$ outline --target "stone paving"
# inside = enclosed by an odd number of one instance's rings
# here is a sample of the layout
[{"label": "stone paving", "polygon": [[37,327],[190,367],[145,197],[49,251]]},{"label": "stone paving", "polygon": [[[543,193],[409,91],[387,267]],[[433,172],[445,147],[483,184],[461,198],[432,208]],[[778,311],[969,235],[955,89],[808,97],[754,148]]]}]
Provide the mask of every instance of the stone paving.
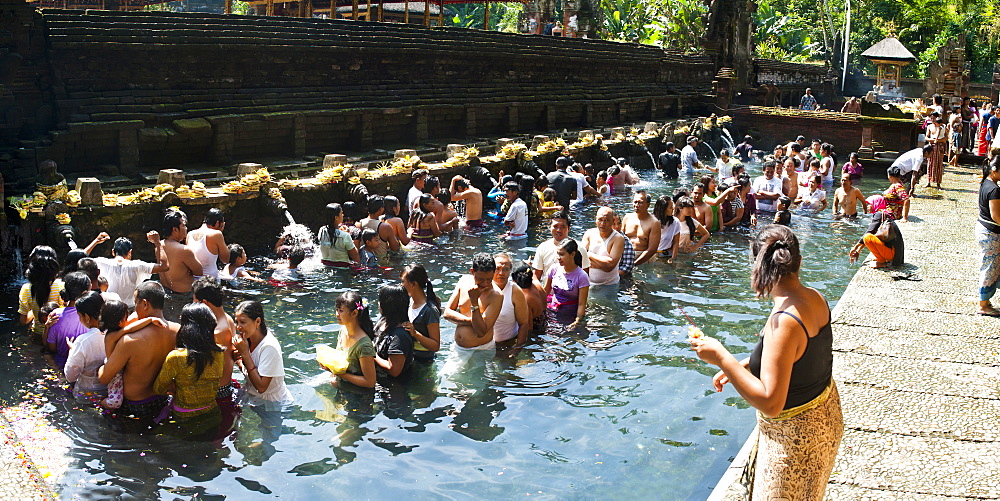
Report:
[{"label": "stone paving", "polygon": [[846,431],[827,495],[828,499],[992,499],[1000,497],[1000,319],[977,316],[979,254],[973,231],[977,215],[978,167],[947,169],[942,190],[918,188],[918,197],[910,204],[915,221],[900,225],[906,245],[906,266],[899,272],[861,268],[837,305],[834,323],[835,376],[842,393]]},{"label": "stone paving", "polygon": [[[978,212],[977,203],[979,172],[977,167],[947,168],[942,190],[920,188],[911,208],[911,222],[900,225],[906,245],[906,265],[900,270],[877,270],[861,267],[834,309],[834,374],[842,397],[845,425],[844,437],[827,493],[827,500],[911,500],[1000,499],[1000,319],[977,316],[979,254],[973,231]],[[710,498],[714,500],[748,499],[745,483],[740,481],[748,454],[740,454]],[[846,254],[847,249],[831,250],[833,260]]]},{"label": "stone paving", "polygon": [[43,500],[56,498],[40,476],[31,459],[26,453],[12,426],[0,412],[0,468],[0,499],[7,500]]}]

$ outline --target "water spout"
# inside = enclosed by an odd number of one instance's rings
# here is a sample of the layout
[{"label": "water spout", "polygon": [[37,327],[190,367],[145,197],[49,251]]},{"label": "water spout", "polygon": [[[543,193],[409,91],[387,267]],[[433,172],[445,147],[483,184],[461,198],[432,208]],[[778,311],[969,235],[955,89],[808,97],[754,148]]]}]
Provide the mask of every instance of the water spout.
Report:
[{"label": "water spout", "polygon": [[722,138],[726,147],[730,154],[733,154],[735,151],[735,144],[730,132],[726,127],[722,127],[722,134],[723,134]]}]

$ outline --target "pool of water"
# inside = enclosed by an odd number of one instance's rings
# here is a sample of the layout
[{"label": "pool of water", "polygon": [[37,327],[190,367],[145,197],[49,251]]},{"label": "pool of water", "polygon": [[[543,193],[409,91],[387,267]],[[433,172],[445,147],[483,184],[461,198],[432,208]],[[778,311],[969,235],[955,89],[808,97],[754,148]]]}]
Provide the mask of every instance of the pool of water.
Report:
[{"label": "pool of water", "polygon": [[[345,494],[351,498],[508,498],[519,496],[592,499],[629,497],[704,499],[754,426],[754,411],[730,388],[718,395],[710,388],[713,369],[698,360],[688,348],[681,308],[708,334],[717,337],[735,353],[748,353],[771,305],[749,291],[748,230],[714,235],[704,249],[672,266],[661,262],[639,267],[633,280],[592,290],[586,330],[544,334],[515,358],[481,361],[455,374],[441,374],[455,328],[442,321],[443,350],[434,366],[408,387],[379,395],[370,412],[349,412],[315,362],[314,345],[334,342],[338,330],[333,305],[336,295],[348,289],[360,290],[375,306],[378,286],[398,281],[398,270],[410,261],[425,264],[443,302],[475,252],[507,250],[517,259],[530,257],[535,246],[549,236],[547,226],[535,226],[528,242],[512,248],[497,238],[502,226],[493,222],[485,236],[442,238],[438,249],[410,252],[393,264],[394,270],[361,276],[316,268],[300,290],[263,289],[255,292],[265,304],[268,322],[283,346],[288,384],[297,402],[282,424],[280,436],[263,433],[258,415],[245,409],[236,433],[215,444],[191,442],[160,435],[125,434],[112,430],[94,410],[69,399],[22,334],[4,334],[0,352],[7,355],[0,374],[9,384],[0,386],[0,401],[6,411],[29,407],[57,434],[48,445],[34,444],[54,472],[49,478],[65,498],[103,498],[114,496],[149,498],[203,497],[311,499]],[[863,231],[863,223],[832,221],[828,211],[816,216],[797,214],[791,224],[803,243],[803,281],[824,293],[833,306],[854,273],[845,253]],[[577,211],[571,234],[578,239],[593,223],[597,206],[589,204]],[[656,197],[678,186],[645,171],[643,186]],[[8,303],[1,312],[5,333],[12,332],[15,308]],[[610,202],[621,214],[630,210],[630,194],[622,194]],[[880,180],[869,180],[859,186],[866,193],[882,187]],[[5,302],[13,302],[17,284],[8,284]]]}]

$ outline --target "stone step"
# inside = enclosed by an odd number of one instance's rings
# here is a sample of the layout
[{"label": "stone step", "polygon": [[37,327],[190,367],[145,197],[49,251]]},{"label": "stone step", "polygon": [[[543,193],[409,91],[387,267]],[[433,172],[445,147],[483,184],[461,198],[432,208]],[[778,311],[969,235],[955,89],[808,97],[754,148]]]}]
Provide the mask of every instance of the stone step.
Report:
[{"label": "stone step", "polygon": [[834,374],[836,380],[851,383],[865,384],[877,388],[899,391],[918,392],[925,392],[929,394],[959,396],[986,399],[997,397],[997,389],[1000,385],[1000,367],[948,362],[938,362],[886,356],[868,355],[852,352],[837,352],[834,357]]},{"label": "stone step", "polygon": [[870,328],[838,324],[834,324],[834,350],[841,352],[853,352],[866,355],[884,355],[899,358],[907,358],[931,361],[940,361],[975,364],[989,366],[1000,366],[1000,339],[983,337],[976,334],[956,333],[949,335],[941,335],[899,330],[890,330],[873,333]]},{"label": "stone step", "polygon": [[[1000,498],[1000,470],[996,461],[998,444],[994,442],[972,442],[930,437],[918,437],[861,431],[849,429],[844,432],[844,437],[831,479],[831,484],[850,484],[862,489],[872,489],[923,494],[989,499]],[[912,496],[903,499],[917,499]]]},{"label": "stone step", "polygon": [[[903,311],[897,315],[873,314],[860,303],[857,308],[845,308],[841,311],[836,323],[874,328],[879,332],[883,332],[887,330],[906,330],[918,325],[922,331],[932,334],[944,334],[948,335],[967,334],[977,337],[984,337],[993,338],[1000,337],[1000,319],[973,315],[974,310],[971,304],[967,314],[952,314],[943,312]],[[905,302],[900,305],[905,307]]]}]

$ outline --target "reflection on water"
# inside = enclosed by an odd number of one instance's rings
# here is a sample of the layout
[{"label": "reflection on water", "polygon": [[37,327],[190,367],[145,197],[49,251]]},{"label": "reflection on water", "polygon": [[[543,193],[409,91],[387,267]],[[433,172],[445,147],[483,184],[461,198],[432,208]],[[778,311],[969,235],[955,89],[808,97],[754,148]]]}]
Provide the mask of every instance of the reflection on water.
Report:
[{"label": "reflection on water", "polygon": [[[410,384],[381,387],[373,399],[337,390],[315,362],[315,344],[334,344],[337,330],[333,299],[346,289],[359,289],[375,306],[378,286],[398,281],[398,271],[410,261],[426,265],[438,295],[446,300],[474,252],[508,250],[514,259],[527,259],[548,233],[544,224],[534,227],[531,239],[512,248],[498,238],[503,226],[494,222],[481,236],[443,236],[438,247],[413,250],[384,270],[357,276],[345,271],[328,270],[307,259],[304,289],[250,288],[239,295],[260,297],[285,353],[286,381],[297,402],[285,412],[263,413],[244,408],[237,431],[217,443],[180,440],[166,434],[123,434],[112,430],[98,413],[67,398],[52,382],[45,383],[36,348],[26,348],[24,336],[3,337],[9,356],[0,373],[10,384],[0,391],[0,399],[8,406],[38,393],[47,402],[40,408],[71,440],[68,472],[55,479],[64,497],[99,498],[127,495],[143,498],[280,496],[291,499],[311,499],[348,492],[355,498],[421,497],[494,498],[530,495],[561,497],[586,490],[587,498],[620,497],[623,486],[634,496],[662,497],[666,488],[676,500],[705,498],[753,426],[754,412],[730,389],[719,395],[710,390],[713,370],[696,359],[688,348],[682,308],[708,335],[719,337],[734,353],[748,353],[770,306],[749,292],[748,230],[715,235],[702,251],[671,266],[659,262],[644,266],[617,287],[594,287],[585,329],[543,334],[513,358],[475,359],[455,370],[444,368],[455,326],[442,321],[443,350],[433,366],[418,367]],[[803,281],[835,301],[853,274],[845,252],[862,232],[862,222],[832,221],[828,212],[814,217],[797,215],[791,224],[803,242]],[[597,207],[587,204],[576,211],[571,234],[578,238],[593,222]],[[643,186],[656,197],[678,186],[645,172]],[[610,203],[620,213],[630,210],[630,193],[618,194]],[[10,326],[13,308],[1,312]],[[879,182],[860,186],[866,193]],[[11,300],[14,283],[5,294]]]}]

